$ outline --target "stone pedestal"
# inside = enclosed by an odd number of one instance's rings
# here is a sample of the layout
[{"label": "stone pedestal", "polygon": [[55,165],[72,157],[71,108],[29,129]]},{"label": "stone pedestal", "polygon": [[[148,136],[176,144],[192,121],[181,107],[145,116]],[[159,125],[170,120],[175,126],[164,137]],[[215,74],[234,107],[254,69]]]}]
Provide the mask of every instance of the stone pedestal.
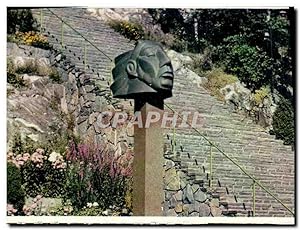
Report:
[{"label": "stone pedestal", "polygon": [[[133,166],[133,215],[138,216],[162,216],[163,188],[163,138],[161,126],[161,122],[163,110],[163,100],[157,100],[151,103],[141,100],[135,100],[135,111],[140,111],[143,122],[143,128],[139,128],[135,123],[134,130],[134,147],[135,151]],[[149,128],[145,128],[146,119],[150,111],[154,111],[159,113],[160,117],[159,121],[150,124]]]}]

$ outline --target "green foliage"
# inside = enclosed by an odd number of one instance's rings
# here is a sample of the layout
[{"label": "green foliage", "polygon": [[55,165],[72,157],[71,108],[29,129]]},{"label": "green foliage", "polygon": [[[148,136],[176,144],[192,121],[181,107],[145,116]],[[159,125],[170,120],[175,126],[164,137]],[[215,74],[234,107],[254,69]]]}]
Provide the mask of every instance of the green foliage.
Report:
[{"label": "green foliage", "polygon": [[102,209],[98,207],[83,207],[83,208],[79,210],[75,210],[72,215],[79,216],[103,216],[102,211],[103,213],[103,209]]},{"label": "green foliage", "polygon": [[198,53],[203,53],[208,46],[214,47],[212,62],[217,65],[226,67],[225,71],[236,75],[253,90],[258,89],[264,85],[269,85],[272,91],[276,89],[283,94],[287,94],[285,89],[289,86],[293,86],[293,82],[290,73],[292,68],[291,35],[291,30],[290,21],[293,20],[293,10],[279,9],[270,10],[268,9],[191,9],[187,10],[183,9],[147,9],[154,21],[159,24],[165,33],[170,33],[176,36],[178,40],[185,42],[187,51]]},{"label": "green foliage", "polygon": [[38,59],[27,59],[24,64],[19,66],[15,67],[15,72],[18,74],[25,74],[34,75],[45,76],[49,75],[49,76],[54,73],[54,69],[39,63]]},{"label": "green foliage", "polygon": [[295,143],[295,129],[294,124],[295,126],[294,114],[294,110],[291,102],[288,100],[282,97],[274,113],[273,118],[273,124],[272,122],[274,132],[277,138],[283,140],[285,144],[292,145],[296,144]]},{"label": "green foliage", "polygon": [[51,70],[49,74],[49,78],[53,81],[52,82],[60,84],[61,82],[62,84],[62,80],[59,74],[59,73],[56,68],[51,68]]},{"label": "green foliage", "polygon": [[68,200],[61,205],[56,206],[58,207],[54,207],[49,210],[49,214],[52,216],[62,216],[73,215],[74,211],[74,210],[70,202]]},{"label": "green foliage", "polygon": [[15,66],[12,59],[11,58],[7,58],[7,83],[12,84],[14,87],[19,88],[26,87],[28,86],[28,82],[23,79],[22,74],[37,75],[42,76],[46,76],[48,75],[50,79],[54,82],[58,83],[62,83],[59,75],[56,69],[52,67],[49,67],[39,63],[37,59],[26,59],[24,64],[17,66]]},{"label": "green foliage", "polygon": [[225,71],[233,74],[237,75],[240,80],[246,84],[249,88],[254,89],[259,88],[265,84],[270,84],[270,80],[271,76],[268,71],[271,66],[271,59],[267,57],[266,53],[258,50],[257,48],[244,43],[244,38],[238,35],[224,39],[225,45],[218,47],[218,54],[220,59],[224,59],[222,64],[226,67]]},{"label": "green foliage", "polygon": [[[42,143],[38,143],[33,141],[29,138],[22,139],[20,133],[17,132],[14,136],[11,151],[15,156],[22,155],[25,153],[31,154],[31,158],[39,152],[39,155],[42,159],[42,163],[38,167],[34,160],[29,160],[24,163],[21,167],[22,183],[25,191],[27,195],[33,197],[37,195],[42,195],[46,197],[61,197],[65,192],[65,168],[55,168],[52,163],[48,159],[50,155],[53,151],[64,153],[65,152],[68,141],[64,135],[59,137],[56,135]],[[43,148],[41,152],[41,147]]]},{"label": "green foliage", "polygon": [[133,190],[132,192],[133,184],[133,178],[131,177],[129,177],[126,182],[127,186],[125,197],[125,205],[127,209],[131,210],[133,209],[132,204],[132,194]]},{"label": "green foliage", "polygon": [[59,170],[54,168],[49,161],[45,160],[42,167],[38,167],[30,161],[25,164],[22,168],[22,174],[24,186],[25,191],[28,196],[34,197],[40,194],[46,197],[62,197],[65,192],[65,170]]},{"label": "green foliage", "polygon": [[14,154],[19,155],[17,154],[22,154],[28,152],[33,152],[38,148],[39,144],[39,143],[34,142],[34,141],[27,137],[23,140],[22,139],[20,132],[16,132],[13,137],[11,150]]},{"label": "green foliage", "polygon": [[27,82],[23,79],[23,77],[18,75],[16,72],[15,67],[12,60],[9,57],[7,60],[7,83],[12,84],[14,87],[19,88],[25,87],[27,86]]},{"label": "green foliage", "polygon": [[221,69],[219,67],[218,69],[214,69],[206,73],[206,76],[208,80],[204,85],[205,88],[209,89],[212,94],[221,100],[223,100],[223,96],[219,90],[229,84],[231,84],[237,81],[238,80],[236,76],[227,74]]},{"label": "green foliage", "polygon": [[259,89],[254,91],[256,92],[253,95],[253,100],[255,105],[258,106],[263,103],[263,100],[268,97],[270,96],[270,88],[268,87],[262,87]]},{"label": "green foliage", "polygon": [[13,163],[8,163],[7,166],[7,203],[12,204],[13,204],[15,208],[21,211],[23,206],[25,203],[25,194],[22,187],[22,179],[20,169],[16,167]]},{"label": "green foliage", "polygon": [[16,67],[15,72],[18,74],[30,74],[35,75],[33,74],[38,74],[38,66],[37,61],[33,60],[29,60],[27,61],[26,61],[24,65],[19,65],[21,66]]},{"label": "green foliage", "polygon": [[76,210],[82,209],[88,202],[92,202],[96,201],[99,203],[99,207],[103,209],[107,208],[113,204],[120,206],[124,206],[125,202],[125,197],[126,189],[125,178],[119,176],[115,178],[110,176],[108,167],[106,166],[100,171],[93,171],[88,165],[82,166],[79,161],[78,163],[72,163],[72,165],[69,165],[68,169],[66,189],[66,196],[72,203]]},{"label": "green foliage", "polygon": [[206,74],[205,72],[212,69],[213,68],[212,57],[212,49],[211,47],[207,47],[204,51],[203,54],[198,54],[188,53],[188,54],[192,59],[193,61],[190,67],[190,68],[200,76],[202,76]]},{"label": "green foliage", "polygon": [[23,32],[34,30],[36,22],[34,19],[30,9],[12,8],[7,8],[7,32],[8,34],[12,34],[18,31]]},{"label": "green foliage", "polygon": [[121,34],[130,40],[132,40],[136,41],[144,37],[144,30],[140,24],[127,21],[123,20],[124,21],[112,20],[109,24],[113,29]]},{"label": "green foliage", "polygon": [[153,31],[149,28],[145,28],[140,24],[136,22],[112,20],[108,23],[113,29],[128,39],[136,41],[140,39],[146,40],[150,40],[154,41],[159,42],[164,45],[179,52],[184,52],[187,48],[187,44],[184,39],[180,39],[177,35],[169,34],[157,33],[157,31]]}]

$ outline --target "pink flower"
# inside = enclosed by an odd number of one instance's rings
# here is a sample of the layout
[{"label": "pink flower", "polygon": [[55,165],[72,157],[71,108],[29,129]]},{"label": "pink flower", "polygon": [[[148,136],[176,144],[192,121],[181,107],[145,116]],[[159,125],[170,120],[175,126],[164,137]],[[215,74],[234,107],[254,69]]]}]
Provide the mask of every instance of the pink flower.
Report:
[{"label": "pink flower", "polygon": [[14,216],[14,215],[17,211],[18,210],[14,208],[12,204],[7,204],[7,215],[10,216]]},{"label": "pink flower", "polygon": [[35,150],[37,151],[36,152],[40,154],[41,155],[45,154],[44,153],[44,150],[40,148],[39,148]]}]

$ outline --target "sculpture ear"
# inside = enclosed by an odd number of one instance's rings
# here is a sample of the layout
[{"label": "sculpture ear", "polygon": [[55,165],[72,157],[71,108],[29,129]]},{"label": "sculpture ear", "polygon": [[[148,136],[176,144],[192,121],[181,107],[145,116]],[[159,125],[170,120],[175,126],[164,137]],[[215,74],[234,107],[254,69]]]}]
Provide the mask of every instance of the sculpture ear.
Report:
[{"label": "sculpture ear", "polygon": [[137,70],[137,65],[135,60],[130,59],[127,64],[126,69],[126,70],[129,75],[129,76],[138,77]]}]

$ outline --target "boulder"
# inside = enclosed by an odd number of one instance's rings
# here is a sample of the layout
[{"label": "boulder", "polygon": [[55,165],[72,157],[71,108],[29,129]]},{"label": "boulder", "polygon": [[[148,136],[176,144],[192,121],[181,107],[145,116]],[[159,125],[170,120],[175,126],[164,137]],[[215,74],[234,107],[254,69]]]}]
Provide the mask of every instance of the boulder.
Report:
[{"label": "boulder", "polygon": [[177,203],[174,210],[175,210],[176,213],[181,213],[183,211],[183,207],[182,203]]},{"label": "boulder", "polygon": [[169,209],[166,213],[167,216],[177,216],[177,215],[174,209]]},{"label": "boulder", "polygon": [[243,84],[238,81],[238,82],[233,83],[225,86],[219,90],[224,97],[225,102],[230,105],[235,109],[244,109],[248,111],[251,109],[251,91],[244,86]]},{"label": "boulder", "polygon": [[190,184],[187,184],[185,189],[183,191],[183,202],[189,204],[194,203],[194,197],[192,187]]},{"label": "boulder", "polygon": [[213,217],[218,217],[222,216],[222,210],[218,207],[212,206],[214,207],[209,208],[211,209],[211,213]]},{"label": "boulder", "polygon": [[197,201],[201,202],[205,202],[207,198],[207,197],[206,193],[202,192],[200,189],[198,190],[197,191],[194,195],[194,199]]},{"label": "boulder", "polygon": [[201,217],[205,217],[209,216],[210,212],[210,207],[207,205],[203,203],[202,202],[199,206],[199,216]]},{"label": "boulder", "polygon": [[175,168],[172,168],[165,172],[164,183],[166,186],[166,190],[177,191],[180,189],[180,180],[179,176],[178,176]]}]

